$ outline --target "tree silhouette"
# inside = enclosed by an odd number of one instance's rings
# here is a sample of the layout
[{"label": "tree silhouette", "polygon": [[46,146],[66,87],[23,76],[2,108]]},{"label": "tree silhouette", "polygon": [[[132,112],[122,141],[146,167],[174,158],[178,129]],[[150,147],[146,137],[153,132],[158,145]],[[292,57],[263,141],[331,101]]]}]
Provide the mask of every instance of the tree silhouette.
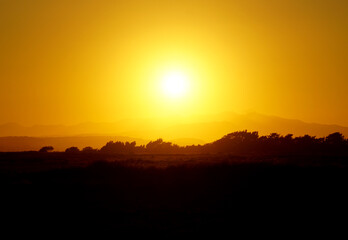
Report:
[{"label": "tree silhouette", "polygon": [[155,141],[150,141],[146,146],[146,150],[148,153],[159,154],[175,153],[174,150],[175,149],[179,148],[178,147],[177,145],[172,145],[172,143],[170,142],[164,142],[163,139],[160,138]]},{"label": "tree silhouette", "polygon": [[337,132],[330,134],[325,138],[325,142],[329,144],[343,144],[344,142],[344,137],[341,133]]},{"label": "tree silhouette", "polygon": [[[259,136],[258,132],[249,132],[245,130],[230,133],[215,141],[204,145],[196,145],[181,147],[170,142],[165,142],[162,138],[152,141],[145,145],[137,146],[135,142],[109,142],[98,151],[99,153],[116,154],[172,154],[240,154],[255,155],[266,154],[270,155],[317,154],[328,154],[332,155],[343,154],[348,154],[348,142],[340,132],[330,134],[325,138],[317,138],[314,136],[307,135],[295,137],[291,134],[283,136],[277,133],[272,133],[266,136]],[[85,152],[92,149],[87,148]]]},{"label": "tree silhouette", "polygon": [[69,148],[68,148],[64,151],[67,153],[78,153],[81,151],[76,147],[71,147]]},{"label": "tree silhouette", "polygon": [[83,154],[84,153],[94,153],[98,151],[97,149],[93,149],[93,148],[89,146],[82,149]]},{"label": "tree silhouette", "polygon": [[100,152],[104,153],[113,154],[133,154],[135,151],[136,142],[134,141],[130,143],[128,142],[125,143],[118,141],[117,142],[109,141],[107,144],[100,149]]},{"label": "tree silhouette", "polygon": [[39,152],[43,152],[41,153],[46,152],[52,151],[55,149],[51,146],[44,146],[46,147],[42,147],[39,151]]}]

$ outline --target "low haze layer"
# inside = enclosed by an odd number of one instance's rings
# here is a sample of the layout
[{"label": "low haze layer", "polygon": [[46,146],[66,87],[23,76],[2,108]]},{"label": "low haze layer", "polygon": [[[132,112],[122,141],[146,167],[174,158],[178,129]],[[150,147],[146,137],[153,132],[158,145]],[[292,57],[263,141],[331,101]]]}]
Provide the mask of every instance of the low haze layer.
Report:
[{"label": "low haze layer", "polygon": [[[348,137],[348,128],[337,125],[326,125],[314,123],[307,123],[297,120],[293,120],[253,113],[242,115],[231,113],[224,113],[216,115],[196,116],[189,117],[190,121],[184,119],[178,120],[179,124],[175,121],[162,121],[158,119],[126,120],[113,123],[88,123],[70,126],[61,125],[57,126],[51,125],[24,127],[17,124],[8,124],[0,125],[0,151],[13,151],[36,150],[40,149],[43,145],[50,145],[54,146],[56,150],[65,150],[67,147],[74,146],[81,148],[88,146],[95,148],[99,148],[104,145],[107,141],[136,141],[138,145],[146,144],[151,140],[162,138],[166,140],[182,146],[195,144],[196,145],[214,141],[231,132],[244,130],[257,131],[262,135],[267,135],[271,133],[278,133],[284,135],[291,133],[295,136],[301,136],[308,134],[312,136],[323,137],[335,132],[340,132]],[[155,125],[154,122],[167,122],[167,124],[161,124]],[[198,122],[191,122],[195,118]]]}]

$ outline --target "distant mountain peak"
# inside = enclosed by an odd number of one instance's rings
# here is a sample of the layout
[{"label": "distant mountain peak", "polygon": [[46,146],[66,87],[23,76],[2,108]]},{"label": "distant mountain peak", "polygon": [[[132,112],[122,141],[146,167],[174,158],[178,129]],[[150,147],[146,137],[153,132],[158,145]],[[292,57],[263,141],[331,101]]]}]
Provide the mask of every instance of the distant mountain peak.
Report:
[{"label": "distant mountain peak", "polygon": [[190,121],[181,120],[176,122],[172,119],[142,119],[138,120],[134,119],[123,120],[115,122],[101,123],[86,122],[79,124],[67,126],[63,125],[36,125],[29,127],[25,127],[15,123],[8,123],[0,125],[0,136],[29,136],[33,137],[62,136],[111,136],[109,135],[135,137],[145,139],[155,139],[159,137],[167,139],[197,139],[206,142],[218,139],[229,132],[244,130],[257,131],[262,135],[266,135],[273,132],[284,134],[292,133],[295,135],[303,135],[307,134],[315,136],[325,136],[333,132],[340,132],[348,137],[348,128],[343,126],[335,125],[312,123],[308,123],[295,119],[288,119],[276,116],[265,115],[255,112],[250,112],[243,114],[239,114],[232,112],[223,112],[218,114],[193,116]]}]

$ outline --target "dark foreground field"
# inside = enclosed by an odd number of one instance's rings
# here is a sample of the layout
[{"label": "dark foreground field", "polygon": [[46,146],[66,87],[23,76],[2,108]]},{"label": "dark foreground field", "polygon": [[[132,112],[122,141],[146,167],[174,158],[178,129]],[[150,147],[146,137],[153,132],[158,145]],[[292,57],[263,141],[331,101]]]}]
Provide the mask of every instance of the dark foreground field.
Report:
[{"label": "dark foreground field", "polygon": [[124,155],[49,153],[29,152],[25,153],[0,153],[1,219],[3,229],[15,229],[14,233],[27,229],[41,231],[42,229],[63,232],[71,229],[87,231],[112,229],[116,233],[126,233],[139,235],[150,232],[163,233],[202,233],[209,232],[218,233],[222,232],[231,234],[243,230],[245,235],[280,230],[286,235],[303,230],[318,233],[324,231],[345,232],[347,227],[347,209],[348,157],[304,156],[259,156],[255,157],[220,155]]}]

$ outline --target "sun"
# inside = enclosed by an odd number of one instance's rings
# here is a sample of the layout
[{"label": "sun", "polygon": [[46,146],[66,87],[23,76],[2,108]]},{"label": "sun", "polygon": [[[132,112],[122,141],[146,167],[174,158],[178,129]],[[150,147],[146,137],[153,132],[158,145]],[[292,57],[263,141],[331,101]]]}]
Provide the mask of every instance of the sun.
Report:
[{"label": "sun", "polygon": [[172,71],[165,73],[162,78],[162,90],[164,95],[171,98],[180,98],[184,96],[188,93],[189,87],[189,81],[188,77],[185,73],[178,71]]}]

